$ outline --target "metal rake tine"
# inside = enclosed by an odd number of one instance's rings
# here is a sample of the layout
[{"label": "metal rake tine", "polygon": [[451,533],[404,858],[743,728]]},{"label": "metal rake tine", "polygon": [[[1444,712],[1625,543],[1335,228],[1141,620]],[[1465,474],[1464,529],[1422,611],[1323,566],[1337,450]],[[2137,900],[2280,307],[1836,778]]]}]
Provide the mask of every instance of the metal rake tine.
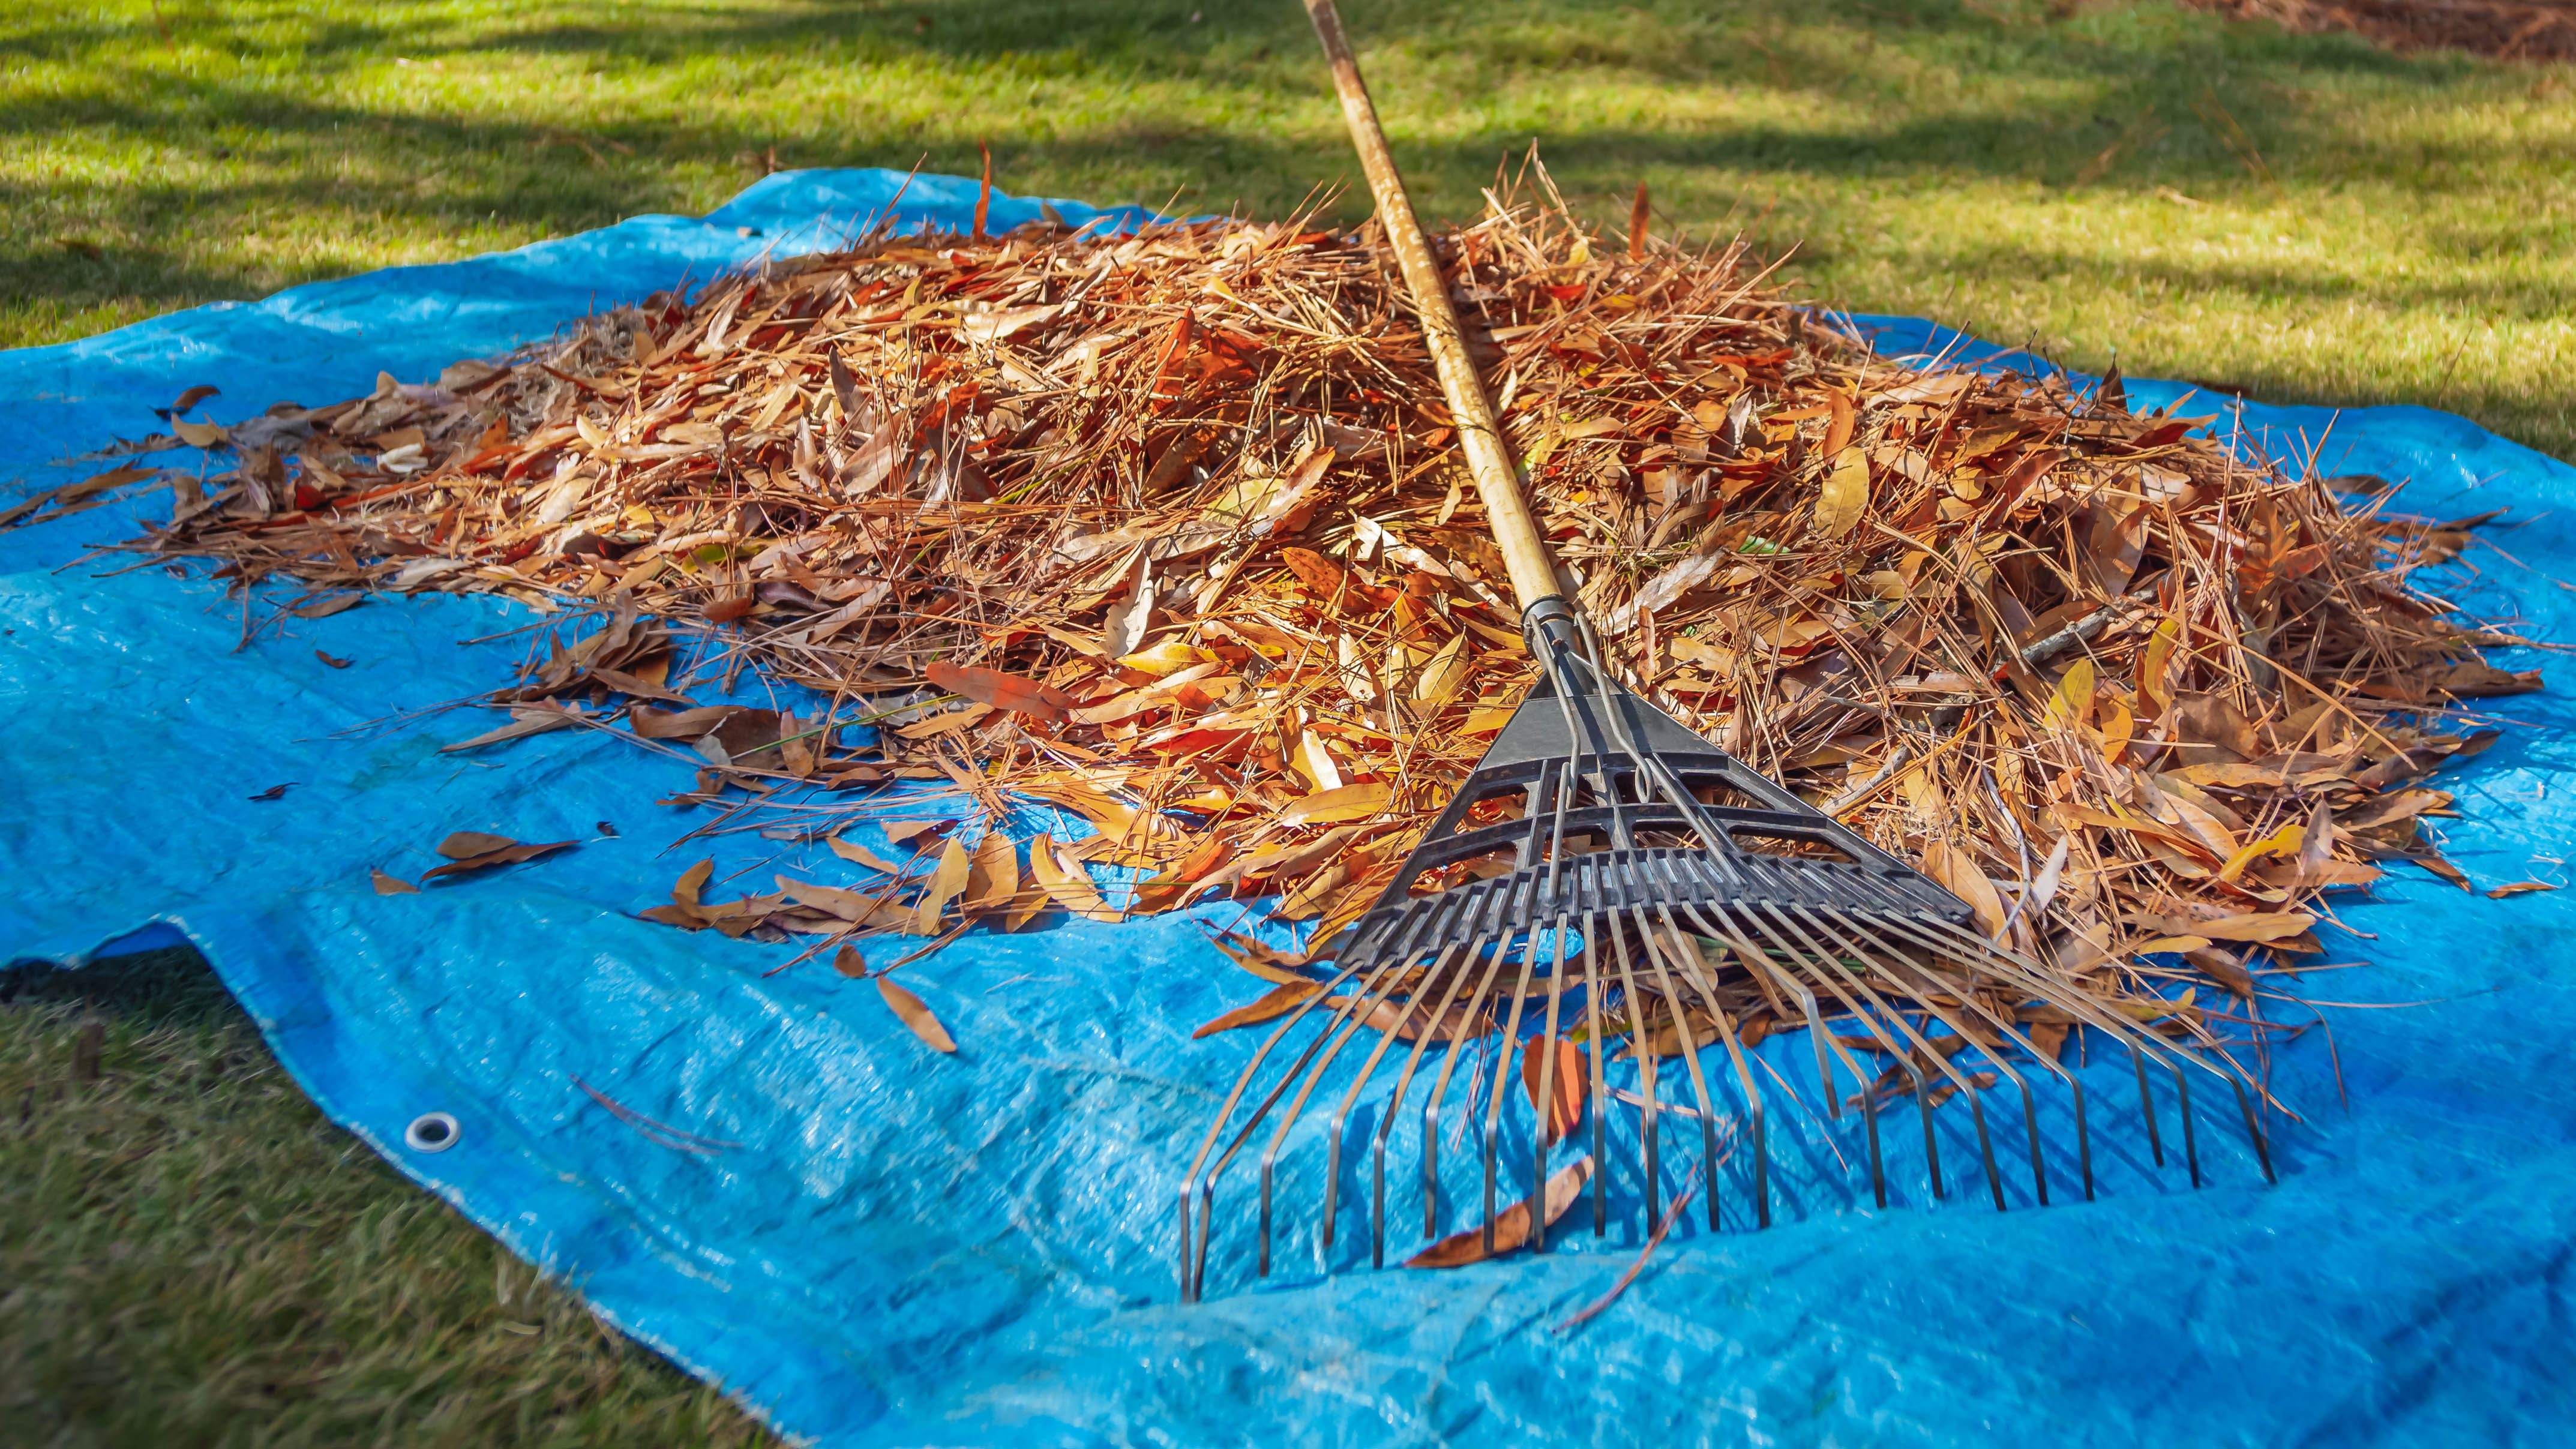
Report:
[{"label": "metal rake tine", "polygon": [[[1928,1059],[1962,1091],[1972,1087],[1903,1015],[1830,949],[1818,955],[1828,968],[1822,979],[1853,1009],[1852,1014],[1884,1045],[1912,1081],[1925,1142],[1932,1191],[1935,1199],[1947,1199],[1946,1186],[1942,1179],[1928,1084],[1917,1056]],[[1867,952],[1832,921],[1801,905],[1795,911],[1815,930],[1824,934],[1855,960],[1867,960]],[[1911,1044],[1900,1044],[1888,1035],[1880,1017],[1893,1022]],[[1854,990],[1867,999],[1870,1010],[1862,1010],[1850,995]],[[1786,918],[1776,905],[1770,911],[1786,923]]]},{"label": "metal rake tine", "polygon": [[[1320,1254],[1329,1255],[1337,1243],[1338,1169],[1342,1139],[1351,1111],[1368,1081],[1423,1005],[1423,992],[1407,993],[1402,1010],[1381,1035],[1335,1108],[1326,1135],[1326,1167],[1321,1222],[1318,1241]],[[1449,960],[1448,975],[1463,976],[1454,950],[1443,959]],[[1436,964],[1421,984],[1426,988],[1441,972]],[[1416,1045],[1424,1042],[1437,1017],[1430,1019]],[[1321,1264],[1325,1272],[1330,1270],[1328,1255]],[[1481,939],[1469,954],[1482,950]],[[1395,989],[1390,986],[1390,1001]]]},{"label": "metal rake tine", "polygon": [[[2027,1052],[2045,1069],[2062,1080],[2069,1089],[2078,1141],[2080,1175],[2087,1202],[2096,1198],[2090,1146],[2085,1092],[2081,1080],[2053,1056],[2040,1051],[2012,1019],[1987,1007],[1973,992],[1962,996],[1962,1002],[1985,1019],[2004,1037]],[[2034,1112],[2026,1119],[2035,1144],[2037,1139],[2037,1126]],[[2004,959],[2013,964],[2003,953],[1988,949],[1988,959]],[[2044,1206],[2048,1201],[2044,1181],[2039,1199]],[[2055,1004],[2053,995],[2035,993]],[[1960,931],[1961,936],[1972,942],[1976,939]],[[2025,1091],[2025,1105],[2028,1112],[2028,1096]]]},{"label": "metal rake tine", "polygon": [[1632,1054],[1639,1063],[1639,1083],[1644,1101],[1643,1140],[1645,1155],[1645,1218],[1650,1225],[1660,1217],[1659,1107],[1656,1087],[1657,1061],[1645,1029],[1642,1003],[1634,979],[1624,932],[1615,917],[1610,934],[1631,1023]]},{"label": "metal rake tine", "polygon": [[2146,1054],[2134,1040],[2125,1043],[2133,1060],[2139,1093],[2142,1115],[2146,1124],[2148,1139],[2155,1164],[2159,1169],[2165,1165],[2165,1156],[2146,1069]]},{"label": "metal rake tine", "polygon": [[[1558,1054],[1556,1050],[1567,960],[1566,943],[1569,923],[1567,915],[1559,913],[1554,928],[1554,958],[1549,983],[1547,1012],[1542,1035],[1547,1045],[1541,1056],[1541,1068],[1537,1098],[1543,1114],[1553,1102],[1554,1076]],[[1533,1137],[1534,1144],[1531,1201],[1544,1205],[1548,1161],[1554,1138],[1543,1116]],[[1547,1235],[1542,1231],[1533,1235],[1533,1252],[1547,1252]],[[1601,1103],[1594,1101],[1591,1109],[1596,1118],[1601,1115]]]},{"label": "metal rake tine", "polygon": [[[1384,1246],[1385,1166],[1387,1143],[1414,1075],[1440,1024],[1445,1018],[1468,972],[1454,967],[1447,972],[1447,985],[1423,1030],[1418,1033],[1377,1127],[1372,1148],[1371,1267],[1383,1267]],[[1328,1195],[1327,1210],[1329,1216],[1331,1199]]]},{"label": "metal rake tine", "polygon": [[[1713,970],[1704,977],[1698,976],[1698,968],[1705,968],[1705,962],[1685,957],[1684,972],[1712,1003],[1714,1015],[1745,1098],[1753,1132],[1753,1193],[1758,1227],[1767,1228],[1772,1224],[1767,1187],[1767,1124],[1764,1100],[1749,1067],[1746,1053],[1726,1012],[1719,1006]],[[1727,933],[1710,924],[1694,905],[1685,905],[1682,913],[1701,926],[1712,939],[1726,940]],[[1713,1181],[1708,1190],[1715,1191]]]},{"label": "metal rake tine", "polygon": [[[1796,937],[1804,955],[1816,964],[1818,977],[1855,1020],[1902,1065],[1914,1082],[1919,1100],[1927,1090],[1919,1069],[1910,1060],[1910,1052],[1887,1036],[1884,1029],[1835,977],[1843,970],[1830,949],[1783,915],[1775,904],[1764,907],[1780,927]],[[1861,1079],[1862,1111],[1870,1149],[1873,1192],[1875,1205],[1883,1210],[1887,1203],[1885,1171],[1879,1133],[1877,1076],[1860,1071],[1845,1051],[1841,1054]],[[1929,1111],[1918,1103],[1927,1131],[1927,1150],[1935,1150],[1930,1132]],[[1754,921],[1776,940],[1780,937],[1762,922],[1757,912]],[[1937,1188],[1937,1155],[1932,1160]]]},{"label": "metal rake tine", "polygon": [[2265,1134],[2259,1124],[2256,1112],[2243,1083],[2231,1075],[2229,1079],[2244,1117],[2258,1162],[2267,1184],[2277,1185]]},{"label": "metal rake tine", "polygon": [[2180,1116],[2187,1164],[2192,1186],[2196,1190],[2204,1186],[2202,1171],[2197,1157],[2195,1131],[2187,1081],[2179,1063],[2167,1058],[2166,1064],[2176,1083],[2178,1094],[2178,1111]]},{"label": "metal rake tine", "polygon": [[[1312,997],[1292,1010],[1264,1041],[1240,1073],[1184,1177],[1179,1192],[1179,1213],[1182,1236],[1181,1276],[1183,1301],[1197,1301],[1202,1284],[1210,1212],[1216,1178],[1304,1063],[1293,1065],[1281,1084],[1250,1117],[1227,1150],[1212,1167],[1207,1156],[1271,1050],[1335,989],[1364,968],[1355,961],[1329,980]],[[1203,1165],[1208,1168],[1204,1184],[1198,1187],[1201,1197],[1197,1248],[1194,1261],[1190,1236],[1190,1197]],[[1305,1055],[1310,1056],[1316,1047],[1310,1044]]]},{"label": "metal rake tine", "polygon": [[[1713,1232],[1719,1227],[1717,1195],[1714,1174],[1717,1161],[1714,1106],[1699,1059],[1700,1045],[1691,1031],[1681,993],[1674,988],[1666,954],[1677,960],[1685,953],[1696,955],[1696,946],[1685,947],[1679,927],[1673,923],[1668,906],[1659,908],[1667,934],[1659,937],[1643,919],[1643,908],[1637,911],[1648,957],[1653,963],[1672,1013],[1699,1113],[1702,1139],[1701,1171],[1709,1225]],[[1713,997],[1707,1003],[1712,1015],[1722,1009]]]},{"label": "metal rake tine", "polygon": [[1607,1012],[1599,979],[1599,938],[1596,915],[1588,910],[1584,915],[1583,954],[1586,988],[1587,1029],[1593,1110],[1592,1156],[1595,1164],[1592,1186],[1596,1238],[1606,1237],[1606,1131],[1607,1111],[1604,1030]]},{"label": "metal rake tine", "polygon": [[[1371,985],[1341,1010],[1342,1016],[1328,1029],[1319,1054],[1303,1075],[1303,1083],[1264,1148],[1261,1164],[1259,1276],[1266,1276],[1269,1265],[1276,1161],[1286,1138],[1336,1057],[1380,1004],[1393,998],[1396,983],[1402,979],[1402,955],[1385,960],[1371,976]],[[1338,1132],[1327,1140],[1328,1164],[1326,1179],[1328,1198],[1337,1173],[1338,1139]],[[1328,1211],[1323,1230],[1329,1239],[1332,1221]],[[1375,983],[1382,977],[1388,982],[1382,995]]]},{"label": "metal rake tine", "polygon": [[[1922,1005],[1968,1043],[1978,1048],[1998,1073],[2012,1081],[2021,1096],[2038,1205],[2045,1206],[2050,1202],[2042,1145],[2037,1125],[2035,1100],[2028,1083],[2004,1058],[2000,1051],[1987,1048],[1961,1020],[1955,1020],[1926,997]],[[1902,935],[1905,922],[1880,920],[1872,924],[1896,927]],[[1961,1002],[1973,1001],[1973,991],[1957,992]],[[1998,1210],[2004,1209],[1999,1183],[1996,1190]],[[1980,1132],[1984,1133],[1984,1124],[1980,1113]],[[1917,936],[1917,944],[1926,944]]]},{"label": "metal rake tine", "polygon": [[[1796,960],[1802,953],[1771,930],[1749,906],[1735,910],[1717,909],[1718,932],[1744,960],[1749,973],[1782,986],[1798,997],[1816,1043],[1821,1088],[1831,1101],[1838,1094],[1828,1066],[1828,1052],[1840,1060],[1864,1088],[1874,1080],[1874,1074],[1864,1071],[1839,1042],[1830,1040],[1810,987],[1792,971],[1783,970],[1770,959],[1773,950]],[[1747,936],[1738,913],[1773,944],[1768,949]],[[1872,1163],[1874,1177],[1883,1184],[1883,1160]]]}]

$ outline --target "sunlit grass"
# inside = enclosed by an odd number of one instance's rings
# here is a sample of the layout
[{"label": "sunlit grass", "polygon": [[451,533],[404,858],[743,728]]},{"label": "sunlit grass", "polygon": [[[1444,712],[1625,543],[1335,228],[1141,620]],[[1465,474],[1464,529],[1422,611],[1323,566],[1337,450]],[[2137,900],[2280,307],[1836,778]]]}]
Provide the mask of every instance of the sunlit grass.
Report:
[{"label": "sunlit grass", "polygon": [[[2463,412],[2561,455],[2575,455],[2576,107],[2567,70],[2383,54],[2347,37],[2291,37],[2163,4],[2048,6],[2037,0],[1890,0],[1876,7],[1517,0],[1475,5],[1404,0],[1350,9],[1397,140],[1433,214],[1468,215],[1499,160],[1537,138],[1567,194],[1606,213],[1647,180],[1668,226],[1801,244],[1795,269],[1819,298],[1865,310],[1922,312],[2083,365],[2220,382],[2284,401],[2419,402]],[[1011,188],[1096,199],[1276,213],[1353,171],[1296,6],[1214,7],[1203,0],[823,3],[818,0],[347,4],[145,3],[77,6],[24,0],[1,25],[0,342],[69,338],[166,309],[384,265],[463,256],[655,211],[702,212],[777,164],[972,167],[976,139],[989,137]]]}]

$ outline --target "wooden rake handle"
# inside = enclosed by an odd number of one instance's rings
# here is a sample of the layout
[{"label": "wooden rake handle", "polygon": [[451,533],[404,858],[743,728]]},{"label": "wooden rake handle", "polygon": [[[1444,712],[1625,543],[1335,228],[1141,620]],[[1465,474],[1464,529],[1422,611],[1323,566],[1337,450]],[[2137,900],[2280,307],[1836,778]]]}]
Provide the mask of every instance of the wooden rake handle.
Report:
[{"label": "wooden rake handle", "polygon": [[1491,534],[1503,557],[1516,601],[1524,611],[1561,595],[1553,563],[1521,492],[1494,412],[1467,351],[1463,333],[1437,265],[1415,215],[1332,0],[1304,0],[1329,62],[1342,108],[1385,229],[1417,311]]}]

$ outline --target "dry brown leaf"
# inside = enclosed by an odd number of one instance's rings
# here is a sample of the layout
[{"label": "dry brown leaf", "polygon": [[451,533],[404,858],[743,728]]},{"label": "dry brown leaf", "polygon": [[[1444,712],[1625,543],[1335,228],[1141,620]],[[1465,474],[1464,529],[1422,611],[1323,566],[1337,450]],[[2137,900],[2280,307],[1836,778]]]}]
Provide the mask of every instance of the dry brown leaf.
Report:
[{"label": "dry brown leaf", "polygon": [[371,870],[371,879],[375,893],[385,895],[420,893],[417,886],[377,868]]},{"label": "dry brown leaf", "polygon": [[[1546,1142],[1560,1141],[1582,1120],[1588,1093],[1583,1052],[1573,1041],[1560,1038],[1551,1043],[1544,1036],[1531,1037],[1523,1049],[1522,1074],[1525,1092],[1531,1099],[1534,1113],[1544,1116]],[[1540,1079],[1550,1056],[1553,1062],[1547,1109],[1539,1114]]]},{"label": "dry brown leaf", "polygon": [[1095,921],[1114,922],[1123,919],[1123,913],[1109,906],[1101,896],[1085,871],[1064,861],[1050,835],[1041,832],[1030,844],[1030,863],[1032,875],[1047,895],[1075,915]]},{"label": "dry brown leaf", "polygon": [[1196,1029],[1191,1035],[1196,1039],[1274,1019],[1321,993],[1323,984],[1298,978],[1282,984],[1250,1003],[1230,1010]]},{"label": "dry brown leaf", "polygon": [[[1483,1225],[1447,1236],[1406,1261],[1405,1266],[1416,1268],[1455,1268],[1517,1250],[1530,1242],[1532,1231],[1532,1203],[1525,1198],[1494,1218],[1493,1249],[1485,1248]],[[1545,1222],[1551,1226],[1574,1204],[1595,1168],[1589,1156],[1579,1158],[1551,1175],[1545,1187]]]},{"label": "dry brown leaf", "polygon": [[941,919],[949,903],[966,890],[973,867],[970,856],[961,842],[952,836],[944,842],[941,856],[927,888],[918,905],[913,934],[932,937],[939,933]]},{"label": "dry brown leaf", "polygon": [[899,1019],[924,1043],[938,1052],[952,1055],[957,1049],[956,1044],[927,1004],[917,995],[892,981],[888,976],[880,975],[875,978],[880,994]]}]

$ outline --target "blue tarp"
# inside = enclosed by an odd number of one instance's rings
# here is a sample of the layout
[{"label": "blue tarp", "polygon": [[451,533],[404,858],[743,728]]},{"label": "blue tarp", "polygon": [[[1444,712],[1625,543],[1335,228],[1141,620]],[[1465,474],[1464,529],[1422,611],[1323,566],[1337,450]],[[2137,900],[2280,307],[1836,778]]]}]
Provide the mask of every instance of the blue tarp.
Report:
[{"label": "blue tarp", "polygon": [[[1895,1206],[1870,1208],[1856,1123],[1774,1113],[1779,1227],[1749,1232],[1743,1154],[1716,1173],[1723,1230],[1691,1213],[1616,1308],[1567,1334],[1552,1328],[1626,1269],[1647,1229],[1634,1151],[1612,1146],[1611,1231],[1596,1241],[1578,1209],[1554,1254],[1440,1273],[1365,1268],[1365,1155],[1345,1156],[1341,1245],[1320,1273],[1311,1226],[1323,1155],[1307,1132],[1285,1160],[1282,1267],[1265,1285],[1248,1275],[1248,1180],[1224,1190],[1210,1302],[1174,1304],[1172,1190],[1251,1034],[1190,1041],[1190,1029],[1263,987],[1212,953],[1189,916],[970,938],[905,974],[955,1032],[955,1058],[924,1051],[869,988],[773,948],[634,920],[701,851],[670,845],[703,818],[651,803],[687,783],[683,767],[583,731],[465,756],[436,753],[490,716],[360,727],[492,688],[520,655],[528,609],[464,595],[385,601],[241,642],[242,606],[215,583],[81,553],[134,532],[120,505],[0,536],[0,957],[76,962],[154,922],[201,948],[326,1112],[626,1328],[791,1432],[829,1444],[1710,1443],[2561,1442],[2573,1408],[2571,1090],[2558,1054],[2576,1023],[2571,891],[2492,901],[2404,870],[2331,941],[2347,968],[2302,989],[2355,1007],[2271,1055],[2279,1186],[2263,1187],[2228,1104],[2203,1101],[2204,1190],[2147,1163],[2123,1061],[2090,1065],[2102,1199],[2070,1203],[2071,1119],[2054,1093],[2042,1113],[2060,1205],[2034,1211],[2026,1175],[2002,1215],[1986,1203],[1965,1141],[1944,1140],[1949,1200],[1930,1202],[1921,1151],[1889,1133]],[[0,498],[100,470],[60,461],[156,425],[146,409],[213,382],[219,420],[289,397],[317,404],[542,337],[589,308],[837,237],[894,197],[894,172],[775,175],[704,219],[656,217],[455,265],[398,269],[173,315],[72,344],[0,354]],[[2576,638],[2576,601],[2541,575],[2572,560],[2569,468],[2447,415],[2407,407],[2331,413],[2224,402],[2225,423],[2324,468],[2412,480],[2401,499],[2427,516],[2512,505],[2523,523],[2453,582],[2467,604],[2545,638]],[[2466,818],[2442,823],[2449,854],[2483,885],[2559,875],[2576,815],[2562,694],[2501,701],[2520,728],[2449,779]],[[416,895],[375,895],[369,867],[415,876],[451,829],[586,843],[536,864]],[[739,839],[712,852],[735,890],[854,872],[810,848]],[[897,219],[963,226],[972,182],[913,178]],[[580,1085],[728,1147],[687,1153],[649,1142]],[[1443,1153],[1448,1226],[1466,1225],[1479,1179],[1464,1147]],[[1870,317],[1889,352],[1967,344],[1922,322]],[[405,1149],[404,1125],[435,1109],[463,1123],[452,1151]],[[1794,1040],[1766,1044],[1769,1063],[1814,1101]],[[1668,1195],[1693,1169],[1696,1132],[1665,1151]],[[1036,203],[1002,197],[996,227],[1030,218]],[[2132,381],[2132,399],[2161,403],[2183,389]],[[1413,1182],[1409,1131],[1389,1177]]]}]

